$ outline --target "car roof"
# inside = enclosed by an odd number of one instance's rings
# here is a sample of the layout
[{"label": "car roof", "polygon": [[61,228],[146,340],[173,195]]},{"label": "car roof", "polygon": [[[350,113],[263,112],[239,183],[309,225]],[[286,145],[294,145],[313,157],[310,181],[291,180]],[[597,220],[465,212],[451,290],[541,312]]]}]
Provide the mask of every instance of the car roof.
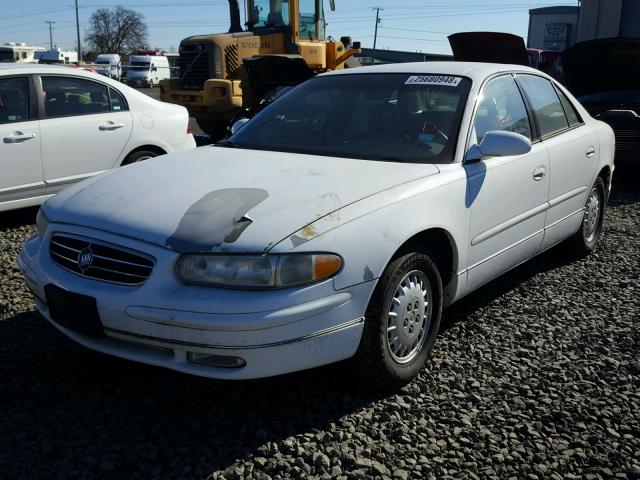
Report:
[{"label": "car roof", "polygon": [[78,74],[84,75],[95,78],[95,74],[91,72],[65,64],[57,65],[31,63],[0,63],[0,74],[5,73],[24,73],[28,74],[39,73],[55,73]]},{"label": "car roof", "polygon": [[436,61],[432,62],[422,62],[389,64],[359,67],[333,71],[324,75],[357,74],[394,73],[421,74],[441,74],[467,77],[477,81],[482,80],[487,77],[496,73],[517,71],[541,74],[540,71],[526,66],[511,64],[481,63],[475,62],[442,61]]}]

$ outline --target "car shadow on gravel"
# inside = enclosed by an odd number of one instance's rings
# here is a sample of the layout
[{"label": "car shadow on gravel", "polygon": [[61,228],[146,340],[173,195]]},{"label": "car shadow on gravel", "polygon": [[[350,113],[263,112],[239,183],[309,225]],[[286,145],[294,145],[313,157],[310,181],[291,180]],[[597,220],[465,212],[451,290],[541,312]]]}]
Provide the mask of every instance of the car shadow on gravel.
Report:
[{"label": "car shadow on gravel", "polygon": [[0,429],[4,432],[0,439],[0,466],[9,477],[38,477],[51,471],[51,465],[62,462],[66,471],[104,471],[108,478],[123,478],[136,474],[145,477],[150,473],[142,464],[160,467],[163,472],[174,472],[187,465],[197,467],[199,471],[184,472],[187,477],[197,476],[226,467],[249,454],[266,457],[273,456],[274,443],[293,435],[328,429],[332,424],[387,395],[383,393],[358,389],[344,372],[344,363],[274,378],[239,382],[223,381],[194,377],[158,368],[138,364],[87,350],[64,337],[36,312],[26,312],[0,321],[0,376]]},{"label": "car shadow on gravel", "polygon": [[35,224],[37,212],[39,207],[31,207],[22,209],[4,212],[0,212],[0,230],[30,225]]}]

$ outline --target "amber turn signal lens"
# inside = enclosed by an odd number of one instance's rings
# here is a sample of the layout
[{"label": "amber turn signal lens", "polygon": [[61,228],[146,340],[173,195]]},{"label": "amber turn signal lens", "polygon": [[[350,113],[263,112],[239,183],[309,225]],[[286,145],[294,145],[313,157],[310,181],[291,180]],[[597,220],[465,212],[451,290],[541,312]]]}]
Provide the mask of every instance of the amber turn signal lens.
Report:
[{"label": "amber turn signal lens", "polygon": [[342,261],[341,258],[335,255],[319,254],[321,255],[315,255],[314,262],[314,279],[321,279],[332,275],[339,271],[342,265]]}]

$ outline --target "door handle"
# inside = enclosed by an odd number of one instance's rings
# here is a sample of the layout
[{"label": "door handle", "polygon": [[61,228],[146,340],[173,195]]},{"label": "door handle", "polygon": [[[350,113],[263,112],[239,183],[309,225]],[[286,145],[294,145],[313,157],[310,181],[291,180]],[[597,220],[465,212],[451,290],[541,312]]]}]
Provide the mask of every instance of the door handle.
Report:
[{"label": "door handle", "polygon": [[17,132],[15,133],[17,134],[6,137],[3,138],[3,142],[6,143],[21,143],[28,140],[35,138],[36,138],[36,134],[35,133],[25,134],[20,133],[22,132]]},{"label": "door handle", "polygon": [[588,146],[585,152],[586,156],[586,157],[590,158],[594,156],[595,154],[595,149],[593,146]]},{"label": "door handle", "polygon": [[546,175],[546,168],[542,166],[538,166],[533,172],[533,178],[535,181],[539,181],[543,179]]},{"label": "door handle", "polygon": [[112,131],[121,128],[125,127],[124,123],[116,123],[110,122],[106,124],[104,124],[99,126],[99,130],[102,131]]}]

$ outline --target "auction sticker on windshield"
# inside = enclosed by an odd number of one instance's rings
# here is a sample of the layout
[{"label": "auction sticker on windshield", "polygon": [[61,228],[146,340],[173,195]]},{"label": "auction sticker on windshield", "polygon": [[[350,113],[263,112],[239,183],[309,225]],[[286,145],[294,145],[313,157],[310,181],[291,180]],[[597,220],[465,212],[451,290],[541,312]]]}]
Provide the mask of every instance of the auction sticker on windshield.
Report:
[{"label": "auction sticker on windshield", "polygon": [[458,86],[462,79],[461,77],[448,76],[440,75],[422,75],[418,76],[410,76],[404,84],[424,85],[442,85],[456,87]]}]

